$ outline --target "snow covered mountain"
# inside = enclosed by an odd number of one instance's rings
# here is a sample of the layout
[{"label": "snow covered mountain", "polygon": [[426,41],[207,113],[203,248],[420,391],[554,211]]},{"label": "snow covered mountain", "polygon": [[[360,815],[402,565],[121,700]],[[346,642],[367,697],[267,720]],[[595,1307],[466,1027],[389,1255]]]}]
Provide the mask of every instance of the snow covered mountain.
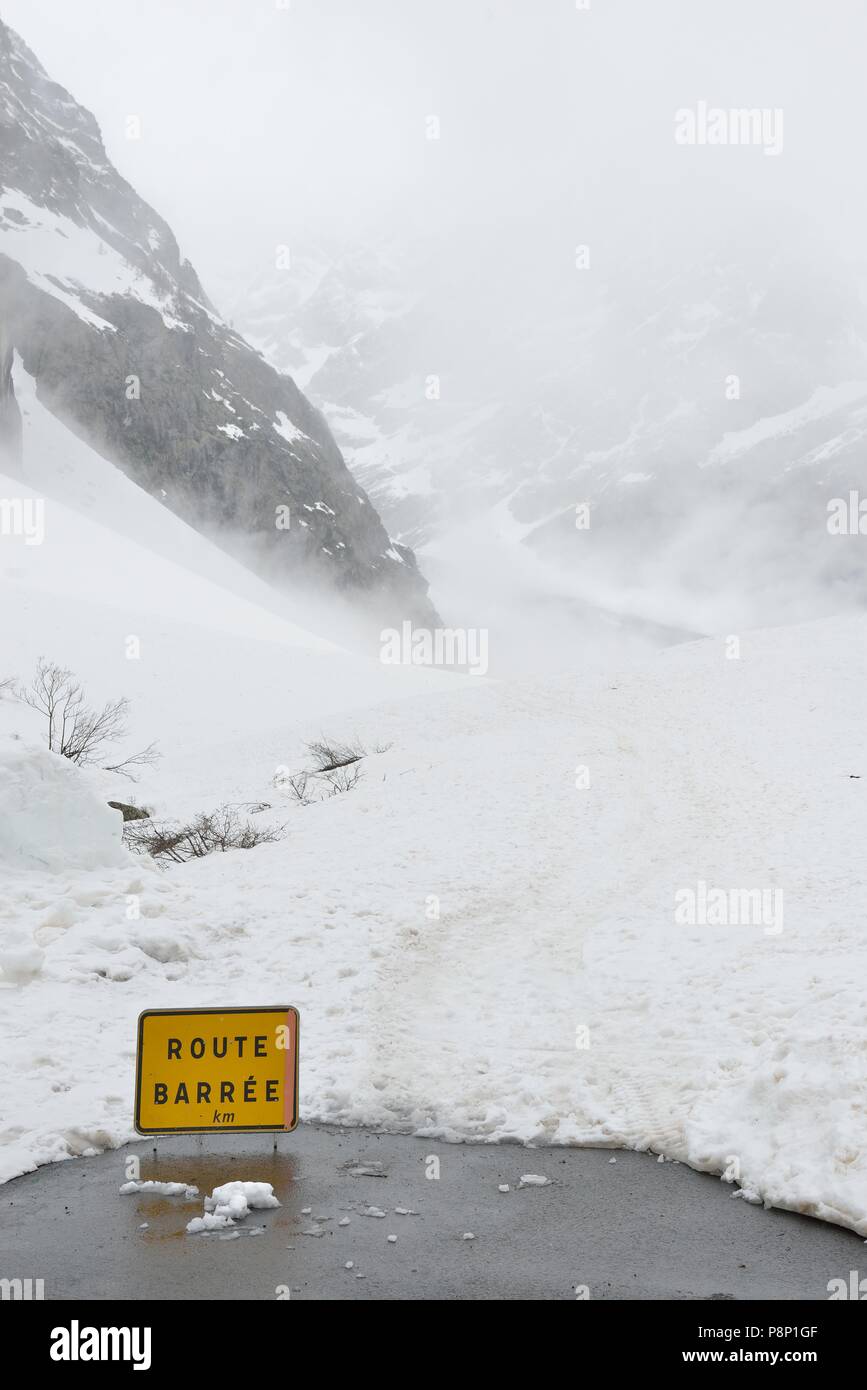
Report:
[{"label": "snow covered mountain", "polygon": [[[560,571],[580,575],[591,601],[706,632],[732,621],[785,621],[867,604],[865,547],[827,534],[827,504],[867,485],[867,305],[859,279],[799,227],[776,237],[752,227],[715,237],[683,257],[665,246],[609,262],[604,273],[576,268],[550,276],[527,269],[528,285],[501,282],[481,264],[439,267],[436,248],[331,251],[298,258],[296,274],[270,275],[234,299],[236,322],[277,365],[303,373],[305,388],[328,414],[348,462],[395,534],[427,552],[430,568],[445,536],[460,526],[531,548]],[[577,508],[585,506],[588,524],[576,526]]]},{"label": "snow covered mountain", "polygon": [[16,349],[49,409],[172,511],[275,578],[324,579],[342,589],[364,592],[376,609],[401,617],[430,617],[433,612],[411,551],[389,539],[366,495],[350,476],[323,416],[305,399],[292,380],[274,370],[216,313],[190,264],[182,258],[171,230],[109,163],[95,119],[48,76],[20,38],[0,21],[0,442],[17,474],[22,468],[19,419],[10,385],[11,353]]}]

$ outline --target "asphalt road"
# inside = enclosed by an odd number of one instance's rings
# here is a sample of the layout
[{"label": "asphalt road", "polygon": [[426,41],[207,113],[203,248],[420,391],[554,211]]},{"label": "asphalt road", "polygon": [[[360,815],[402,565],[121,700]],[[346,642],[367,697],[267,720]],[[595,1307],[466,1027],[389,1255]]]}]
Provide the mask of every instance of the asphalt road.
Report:
[{"label": "asphalt road", "polygon": [[[586,1286],[591,1299],[827,1299],[827,1282],[865,1264],[863,1240],[850,1232],[800,1216],[749,1205],[718,1179],[645,1154],[592,1149],[530,1149],[509,1145],[450,1145],[417,1138],[308,1126],[281,1137],[276,1155],[269,1136],[178,1137],[140,1143],[104,1155],[45,1166],[0,1188],[0,1278],[43,1278],[46,1299],[465,1299],[576,1299],[576,1286]],[[202,1199],[118,1194],[132,1154],[140,1155],[141,1178],[194,1183],[204,1197],[218,1184],[238,1178],[272,1183],[281,1208],[249,1214],[235,1238],[185,1234],[186,1221],[202,1212]],[[518,1187],[526,1173],[548,1177],[548,1185]],[[373,1206],[385,1216],[364,1215]]]}]

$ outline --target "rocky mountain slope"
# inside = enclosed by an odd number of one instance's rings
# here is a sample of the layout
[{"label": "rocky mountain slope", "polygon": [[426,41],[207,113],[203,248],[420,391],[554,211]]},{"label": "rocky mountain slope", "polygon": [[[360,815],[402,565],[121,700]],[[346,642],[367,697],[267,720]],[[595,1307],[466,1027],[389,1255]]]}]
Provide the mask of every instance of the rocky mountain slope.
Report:
[{"label": "rocky mountain slope", "polygon": [[[747,231],[709,229],[706,243],[682,255],[669,246],[612,257],[605,271],[568,268],[524,286],[496,276],[479,290],[468,282],[485,274],[416,245],[409,253],[334,250],[299,261],[295,278],[273,274],[237,296],[231,313],[274,363],[299,372],[309,395],[326,410],[348,462],[393,532],[410,544],[436,549],[443,537],[472,518],[484,532],[524,546],[585,580],[600,602],[641,602],[660,589],[697,598],[669,610],[668,617],[705,632],[727,613],[773,623],[867,602],[867,552],[854,536],[830,536],[827,504],[857,488],[867,497],[867,304],[858,278],[799,227],[759,233],[752,225]],[[698,601],[704,591],[725,594],[722,610]],[[576,527],[577,507],[587,506],[589,524]]]},{"label": "rocky mountain slope", "polygon": [[47,75],[25,43],[0,21],[0,439],[25,470],[10,373],[13,348],[38,384],[40,399],[77,433],[185,520],[275,579],[320,580],[366,596],[378,614],[426,619],[434,614],[411,550],[390,540],[367,496],[348,471],[324,418],[289,378],[265,362],[217,313],[165,221],[138,196],[108,160],[95,119]]}]

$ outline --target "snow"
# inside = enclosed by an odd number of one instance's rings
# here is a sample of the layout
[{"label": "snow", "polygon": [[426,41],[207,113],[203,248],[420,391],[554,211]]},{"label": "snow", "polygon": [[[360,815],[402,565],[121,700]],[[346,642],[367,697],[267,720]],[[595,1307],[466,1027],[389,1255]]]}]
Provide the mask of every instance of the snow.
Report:
[{"label": "snow", "polygon": [[293,442],[298,439],[307,437],[304,433],[293,424],[284,411],[276,411],[276,423],[272,426],[276,433],[277,433],[288,442]]},{"label": "snow", "polygon": [[68,870],[116,867],[127,859],[121,845],[117,814],[97,799],[87,782],[67,760],[12,733],[3,733],[0,721],[0,764],[4,770],[0,787],[0,868],[9,873],[32,870],[54,873]]},{"label": "snow", "polygon": [[92,230],[32,201],[21,191],[7,188],[0,191],[0,252],[17,261],[35,286],[63,302],[87,323],[100,329],[114,331],[114,326],[81,303],[80,290],[97,296],[128,295],[156,310],[168,327],[185,327],[171,311],[170,298],[156,287],[153,282]]},{"label": "snow", "polygon": [[265,1211],[272,1207],[280,1207],[270,1183],[251,1183],[239,1179],[215,1188],[209,1197],[204,1198],[204,1216],[195,1216],[186,1227],[190,1236],[204,1230],[221,1230],[228,1226],[234,1226],[252,1211]]},{"label": "snow", "polygon": [[[129,695],[137,746],[157,738],[165,756],[134,791],[159,814],[182,815],[229,802],[262,806],[263,824],[286,824],[282,841],[162,870],[121,847],[119,817],[103,804],[129,790],[105,773],[76,770],[45,751],[34,711],[0,699],[0,934],[6,955],[0,962],[0,1177],[130,1140],[136,1016],[144,1008],[263,1002],[277,978],[302,1015],[301,1118],[422,1134],[432,1139],[648,1148],[712,1173],[736,1172],[738,1187],[764,1201],[867,1231],[867,1068],[863,690],[867,673],[867,620],[859,616],[741,635],[741,659],[727,661],[724,642],[710,639],[653,654],[620,674],[539,675],[499,682],[380,664],[320,640],[270,592],[69,436],[65,453],[31,398],[25,423],[34,482],[49,502],[51,524],[44,546],[0,546],[0,613],[8,673],[26,677],[40,654],[71,664],[96,699]],[[364,757],[360,782],[349,794],[301,807],[273,779],[274,766],[303,767],[305,741],[324,732],[389,750]],[[731,892],[782,891],[784,930],[676,921],[677,894],[702,882]],[[197,1229],[222,1229],[241,1207],[215,1190]],[[129,633],[141,638],[140,659],[124,656]],[[0,479],[0,494],[26,495],[20,482]]]},{"label": "snow", "polygon": [[860,400],[867,400],[867,381],[847,381],[833,387],[819,386],[805,402],[791,410],[774,416],[764,417],[745,429],[727,433],[699,466],[706,467],[726,463],[765,442],[794,433],[811,423]]},{"label": "snow", "polygon": [[149,1180],[132,1180],[121,1186],[119,1190],[120,1195],[132,1195],[145,1194],[171,1196],[183,1195],[187,1200],[198,1196],[198,1188],[192,1185],[181,1182],[173,1182]]},{"label": "snow", "polygon": [[[272,1185],[264,1182],[235,1180],[214,1188],[210,1196],[204,1199],[204,1216],[192,1219],[185,1229],[191,1234],[224,1229],[233,1226],[246,1217],[251,1209],[268,1209],[281,1206],[274,1194]],[[251,1230],[250,1234],[260,1233]]]},{"label": "snow", "polygon": [[[49,546],[27,558],[28,569],[7,570],[7,577],[25,579],[28,585],[134,611],[150,610],[157,616],[182,611],[185,619],[217,630],[297,643],[323,653],[339,651],[333,644],[284,621],[276,621],[262,610],[286,608],[268,586],[173,514],[62,425],[37,398],[36,385],[16,353],[12,378],[24,425],[24,480],[0,480],[0,497],[31,495],[31,489],[50,499],[48,511],[59,527]],[[82,564],[82,548],[89,541],[90,564]],[[147,592],[155,583],[158,589],[151,604]],[[0,549],[0,574],[7,558]],[[177,591],[177,602],[171,603],[171,587]],[[183,568],[175,561],[183,555]]]}]

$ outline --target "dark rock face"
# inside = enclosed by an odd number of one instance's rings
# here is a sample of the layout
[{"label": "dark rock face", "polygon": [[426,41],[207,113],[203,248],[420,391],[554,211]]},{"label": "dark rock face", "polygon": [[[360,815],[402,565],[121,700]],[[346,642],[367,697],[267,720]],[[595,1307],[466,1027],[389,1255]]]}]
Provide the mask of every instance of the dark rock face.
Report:
[{"label": "dark rock face", "polygon": [[127,803],[112,800],[107,803],[110,808],[120,811],[122,815],[122,819],[124,823],[130,821],[148,819],[150,818],[150,812],[146,809]]},{"label": "dark rock face", "polygon": [[47,76],[25,44],[0,21],[0,389],[0,437],[15,454],[20,448],[20,420],[11,390],[10,366],[13,347],[37,381],[40,398],[59,418],[180,516],[273,578],[325,580],[340,590],[362,592],[378,615],[430,621],[436,618],[411,551],[393,545],[366,495],[349,473],[324,418],[287,377],[272,368],[213,309],[191,265],[182,258],[171,230],[109,163],[95,119]]}]

